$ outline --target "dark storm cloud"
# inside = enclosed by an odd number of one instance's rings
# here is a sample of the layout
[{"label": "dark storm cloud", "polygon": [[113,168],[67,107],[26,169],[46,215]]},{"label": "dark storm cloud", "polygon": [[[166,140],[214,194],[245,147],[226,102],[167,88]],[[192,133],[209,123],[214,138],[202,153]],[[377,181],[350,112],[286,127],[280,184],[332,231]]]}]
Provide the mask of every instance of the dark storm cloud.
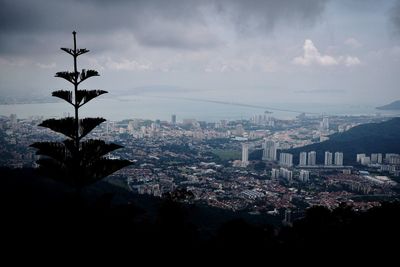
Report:
[{"label": "dark storm cloud", "polygon": [[228,15],[231,20],[235,25],[238,31],[245,34],[261,34],[270,32],[279,22],[293,26],[312,26],[324,10],[327,0],[299,0],[295,1],[291,0],[283,0],[275,1],[271,0],[267,1],[259,0],[250,0],[246,1],[236,0],[226,0],[224,1],[216,1],[215,3],[219,11],[223,14]]},{"label": "dark storm cloud", "polygon": [[400,0],[398,0],[390,11],[390,16],[393,27],[394,25],[394,30],[397,35],[400,36]]},{"label": "dark storm cloud", "polygon": [[[24,50],[34,54],[38,50],[37,45],[41,44],[43,50],[56,44],[55,35],[70,32],[74,29],[85,34],[109,36],[117,31],[124,31],[132,34],[137,42],[143,46],[182,49],[197,49],[214,47],[222,43],[212,30],[212,26],[207,19],[218,16],[226,20],[227,25],[232,27],[240,33],[262,34],[270,32],[277,23],[288,23],[298,25],[312,25],[324,9],[326,0],[249,0],[245,1],[237,0],[221,0],[189,1],[179,0],[137,1],[119,0],[115,1],[95,0],[76,1],[60,0],[39,0],[33,1],[11,0],[0,0],[0,54],[5,55]],[[99,42],[95,45],[97,52],[100,48]],[[107,45],[113,44],[113,40],[108,40]]]}]

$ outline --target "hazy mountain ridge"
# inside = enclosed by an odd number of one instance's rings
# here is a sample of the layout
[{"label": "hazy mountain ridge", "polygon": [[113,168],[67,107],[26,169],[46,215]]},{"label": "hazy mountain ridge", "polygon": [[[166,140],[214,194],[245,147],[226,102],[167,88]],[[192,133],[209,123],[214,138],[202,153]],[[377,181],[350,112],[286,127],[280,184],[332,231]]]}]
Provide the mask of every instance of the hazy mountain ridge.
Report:
[{"label": "hazy mountain ridge", "polygon": [[400,100],[396,100],[398,101],[395,101],[389,104],[378,107],[375,109],[384,110],[400,110]]}]

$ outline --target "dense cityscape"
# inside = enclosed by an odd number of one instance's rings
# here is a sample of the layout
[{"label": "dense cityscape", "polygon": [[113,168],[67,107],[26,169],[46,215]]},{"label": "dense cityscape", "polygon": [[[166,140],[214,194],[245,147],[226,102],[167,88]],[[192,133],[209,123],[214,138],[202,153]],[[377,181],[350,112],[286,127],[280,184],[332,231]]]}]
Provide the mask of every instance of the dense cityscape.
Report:
[{"label": "dense cityscape", "polygon": [[[125,148],[108,155],[109,158],[126,158],[133,162],[132,166],[123,169],[108,178],[108,182],[122,187],[136,194],[146,194],[159,197],[178,189],[184,189],[191,194],[190,202],[235,211],[246,211],[254,215],[260,214],[279,215],[289,221],[291,214],[301,215],[307,207],[319,205],[333,209],[344,203],[351,206],[356,210],[365,210],[378,205],[383,200],[397,198],[397,192],[400,167],[400,155],[392,153],[357,154],[356,159],[350,161],[349,156],[340,151],[326,151],[323,156],[323,162],[319,162],[315,151],[301,151],[298,156],[288,152],[292,149],[329,140],[331,134],[345,132],[358,125],[390,119],[379,115],[371,116],[307,116],[303,113],[292,120],[276,119],[266,112],[246,120],[210,122],[198,121],[194,119],[184,119],[178,122],[176,115],[172,115],[170,121],[135,119],[116,122],[105,122],[92,133],[90,138],[100,138],[123,145]],[[36,167],[36,152],[28,146],[34,141],[49,140],[56,140],[61,138],[48,130],[37,126],[43,118],[18,119],[14,114],[8,117],[1,117],[1,165],[15,168],[28,167]],[[357,162],[349,165],[345,162]]]}]

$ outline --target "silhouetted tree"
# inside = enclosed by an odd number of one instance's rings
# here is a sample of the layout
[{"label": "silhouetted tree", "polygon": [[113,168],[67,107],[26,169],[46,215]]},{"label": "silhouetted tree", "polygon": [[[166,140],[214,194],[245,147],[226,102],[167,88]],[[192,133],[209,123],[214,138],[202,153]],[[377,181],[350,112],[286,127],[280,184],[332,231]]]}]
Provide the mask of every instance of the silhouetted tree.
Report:
[{"label": "silhouetted tree", "polygon": [[82,139],[106,119],[102,118],[79,118],[79,109],[91,100],[108,92],[101,90],[79,90],[78,88],[81,83],[91,77],[100,75],[96,70],[84,70],[78,71],[77,61],[77,57],[90,51],[86,49],[77,49],[76,44],[76,33],[74,30],[73,35],[74,48],[60,48],[73,57],[74,67],[72,72],[69,71],[57,72],[55,76],[66,80],[74,86],[74,91],[64,90],[60,90],[52,92],[52,96],[60,98],[64,100],[73,106],[75,113],[75,117],[68,117],[60,119],[52,119],[44,120],[39,126],[45,127],[62,134],[68,138],[62,142],[36,142],[30,146],[38,149],[37,154],[41,156],[38,162],[40,171],[49,176],[73,186],[79,193],[82,188],[97,181],[122,168],[132,163],[126,160],[109,159],[104,157],[110,152],[123,147],[116,144],[108,144],[101,140],[91,139]]}]

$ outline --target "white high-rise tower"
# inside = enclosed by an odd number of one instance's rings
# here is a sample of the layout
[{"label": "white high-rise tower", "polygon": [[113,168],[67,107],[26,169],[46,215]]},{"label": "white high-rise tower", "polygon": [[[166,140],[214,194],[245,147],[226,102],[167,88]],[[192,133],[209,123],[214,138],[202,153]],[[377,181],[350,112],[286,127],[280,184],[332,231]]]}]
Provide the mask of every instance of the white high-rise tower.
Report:
[{"label": "white high-rise tower", "polygon": [[305,152],[301,152],[299,158],[299,166],[306,166],[307,164],[307,153]]},{"label": "white high-rise tower", "polygon": [[329,130],[329,119],[328,117],[324,117],[320,124],[321,130]]},{"label": "white high-rise tower", "polygon": [[331,152],[327,151],[325,153],[325,158],[324,165],[327,166],[328,166],[332,165],[333,160],[333,156]]},{"label": "white high-rise tower", "polygon": [[315,166],[316,164],[316,152],[314,151],[310,151],[312,152],[308,152],[308,165],[311,166]]},{"label": "white high-rise tower", "polygon": [[293,165],[293,155],[289,153],[280,153],[280,165],[288,167],[292,167]]},{"label": "white high-rise tower", "polygon": [[242,143],[242,159],[241,166],[243,167],[247,167],[249,163],[248,159],[248,155],[249,145],[246,143]]},{"label": "white high-rise tower", "polygon": [[337,152],[335,153],[335,157],[334,161],[335,165],[339,166],[343,166],[343,153],[341,152]]},{"label": "white high-rise tower", "polygon": [[273,161],[277,160],[277,145],[274,141],[266,140],[265,141],[263,145],[264,149],[263,150],[263,155],[262,159],[265,160]]}]

